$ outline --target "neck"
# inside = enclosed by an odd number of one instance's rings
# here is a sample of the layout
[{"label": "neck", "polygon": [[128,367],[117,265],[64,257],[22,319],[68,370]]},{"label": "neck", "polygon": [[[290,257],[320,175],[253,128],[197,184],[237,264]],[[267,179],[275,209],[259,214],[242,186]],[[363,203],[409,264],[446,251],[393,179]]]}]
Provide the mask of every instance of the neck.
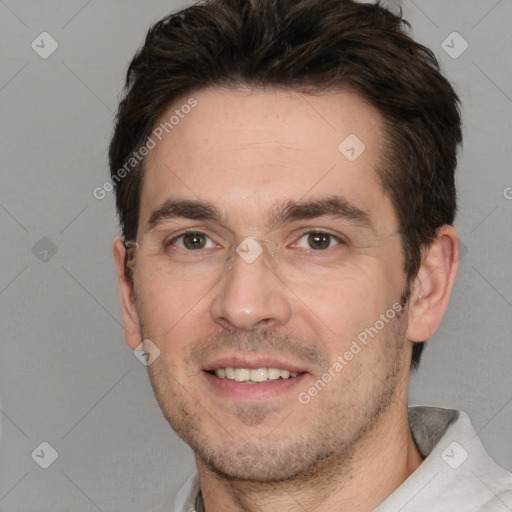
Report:
[{"label": "neck", "polygon": [[218,475],[208,468],[200,459],[196,459],[205,512],[221,510],[227,512],[257,512],[271,510],[282,512],[301,512],[311,509],[341,512],[359,512],[372,510],[405,481],[419,466],[424,459],[415,444],[409,428],[407,409],[402,402],[398,415],[396,410],[387,410],[378,425],[351,447],[351,453],[344,453],[325,460],[308,473],[291,481],[272,483],[265,483],[229,480]]}]

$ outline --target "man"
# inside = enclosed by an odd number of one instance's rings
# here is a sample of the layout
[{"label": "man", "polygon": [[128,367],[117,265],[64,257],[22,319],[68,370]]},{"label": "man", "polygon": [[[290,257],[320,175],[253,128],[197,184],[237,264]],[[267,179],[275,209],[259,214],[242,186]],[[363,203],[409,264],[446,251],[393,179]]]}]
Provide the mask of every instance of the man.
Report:
[{"label": "man", "polygon": [[153,26],[128,70],[126,95],[120,105],[110,151],[110,163],[123,235],[113,243],[127,343],[133,349],[144,346],[152,387],[166,419],[195,452],[197,470],[176,498],[175,511],[339,511],[512,510],[512,476],[487,457],[465,413],[437,408],[407,406],[410,371],[419,364],[423,343],[435,332],[445,312],[458,266],[459,246],[453,223],[456,207],[454,173],[461,134],[457,95],[439,71],[434,55],[408,37],[403,20],[380,6],[344,0],[212,0],[171,15]]}]

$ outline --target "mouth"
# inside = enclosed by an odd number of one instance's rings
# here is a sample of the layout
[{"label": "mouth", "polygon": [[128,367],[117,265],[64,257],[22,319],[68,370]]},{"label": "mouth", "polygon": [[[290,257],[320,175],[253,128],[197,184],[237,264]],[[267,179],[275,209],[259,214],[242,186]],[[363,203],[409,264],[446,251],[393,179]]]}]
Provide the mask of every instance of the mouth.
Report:
[{"label": "mouth", "polygon": [[302,372],[291,372],[287,369],[271,368],[258,368],[254,369],[244,368],[225,367],[209,371],[208,373],[222,379],[226,379],[238,382],[241,382],[253,384],[274,381],[280,379],[292,379],[298,377]]},{"label": "mouth", "polygon": [[290,363],[258,354],[240,353],[234,356],[220,358],[204,367],[202,373],[211,392],[231,401],[249,403],[256,403],[267,402],[291,394],[308,374],[304,367],[296,366]]}]

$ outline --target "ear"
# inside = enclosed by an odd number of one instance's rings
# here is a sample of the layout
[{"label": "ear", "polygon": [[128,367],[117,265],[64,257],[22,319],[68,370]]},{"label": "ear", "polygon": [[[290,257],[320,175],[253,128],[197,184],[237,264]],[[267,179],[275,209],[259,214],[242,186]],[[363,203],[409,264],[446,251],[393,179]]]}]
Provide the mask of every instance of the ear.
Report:
[{"label": "ear", "polygon": [[435,238],[428,248],[424,250],[421,266],[415,280],[414,288],[411,294],[409,312],[409,321],[406,338],[414,342],[422,342],[431,337],[437,329],[446,310],[459,265],[459,242],[457,234],[453,226],[443,225],[438,230]]},{"label": "ear", "polygon": [[140,331],[140,322],[133,291],[132,284],[126,276],[125,271],[126,250],[124,246],[122,237],[115,238],[113,246],[113,253],[120,292],[121,304],[123,318],[125,338],[127,344],[133,351],[142,341]]}]

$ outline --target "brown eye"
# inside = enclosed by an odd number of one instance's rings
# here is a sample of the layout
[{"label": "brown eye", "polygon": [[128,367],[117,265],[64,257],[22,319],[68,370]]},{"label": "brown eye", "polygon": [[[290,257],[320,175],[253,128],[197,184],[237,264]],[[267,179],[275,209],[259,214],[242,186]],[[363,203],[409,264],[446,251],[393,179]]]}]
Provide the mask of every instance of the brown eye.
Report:
[{"label": "brown eye", "polygon": [[204,234],[198,233],[187,233],[181,236],[183,242],[183,246],[187,249],[191,250],[202,249],[206,246],[207,242],[207,238]]},{"label": "brown eye", "polygon": [[310,233],[308,236],[308,243],[309,247],[315,250],[321,250],[329,248],[333,237],[326,233]]}]

